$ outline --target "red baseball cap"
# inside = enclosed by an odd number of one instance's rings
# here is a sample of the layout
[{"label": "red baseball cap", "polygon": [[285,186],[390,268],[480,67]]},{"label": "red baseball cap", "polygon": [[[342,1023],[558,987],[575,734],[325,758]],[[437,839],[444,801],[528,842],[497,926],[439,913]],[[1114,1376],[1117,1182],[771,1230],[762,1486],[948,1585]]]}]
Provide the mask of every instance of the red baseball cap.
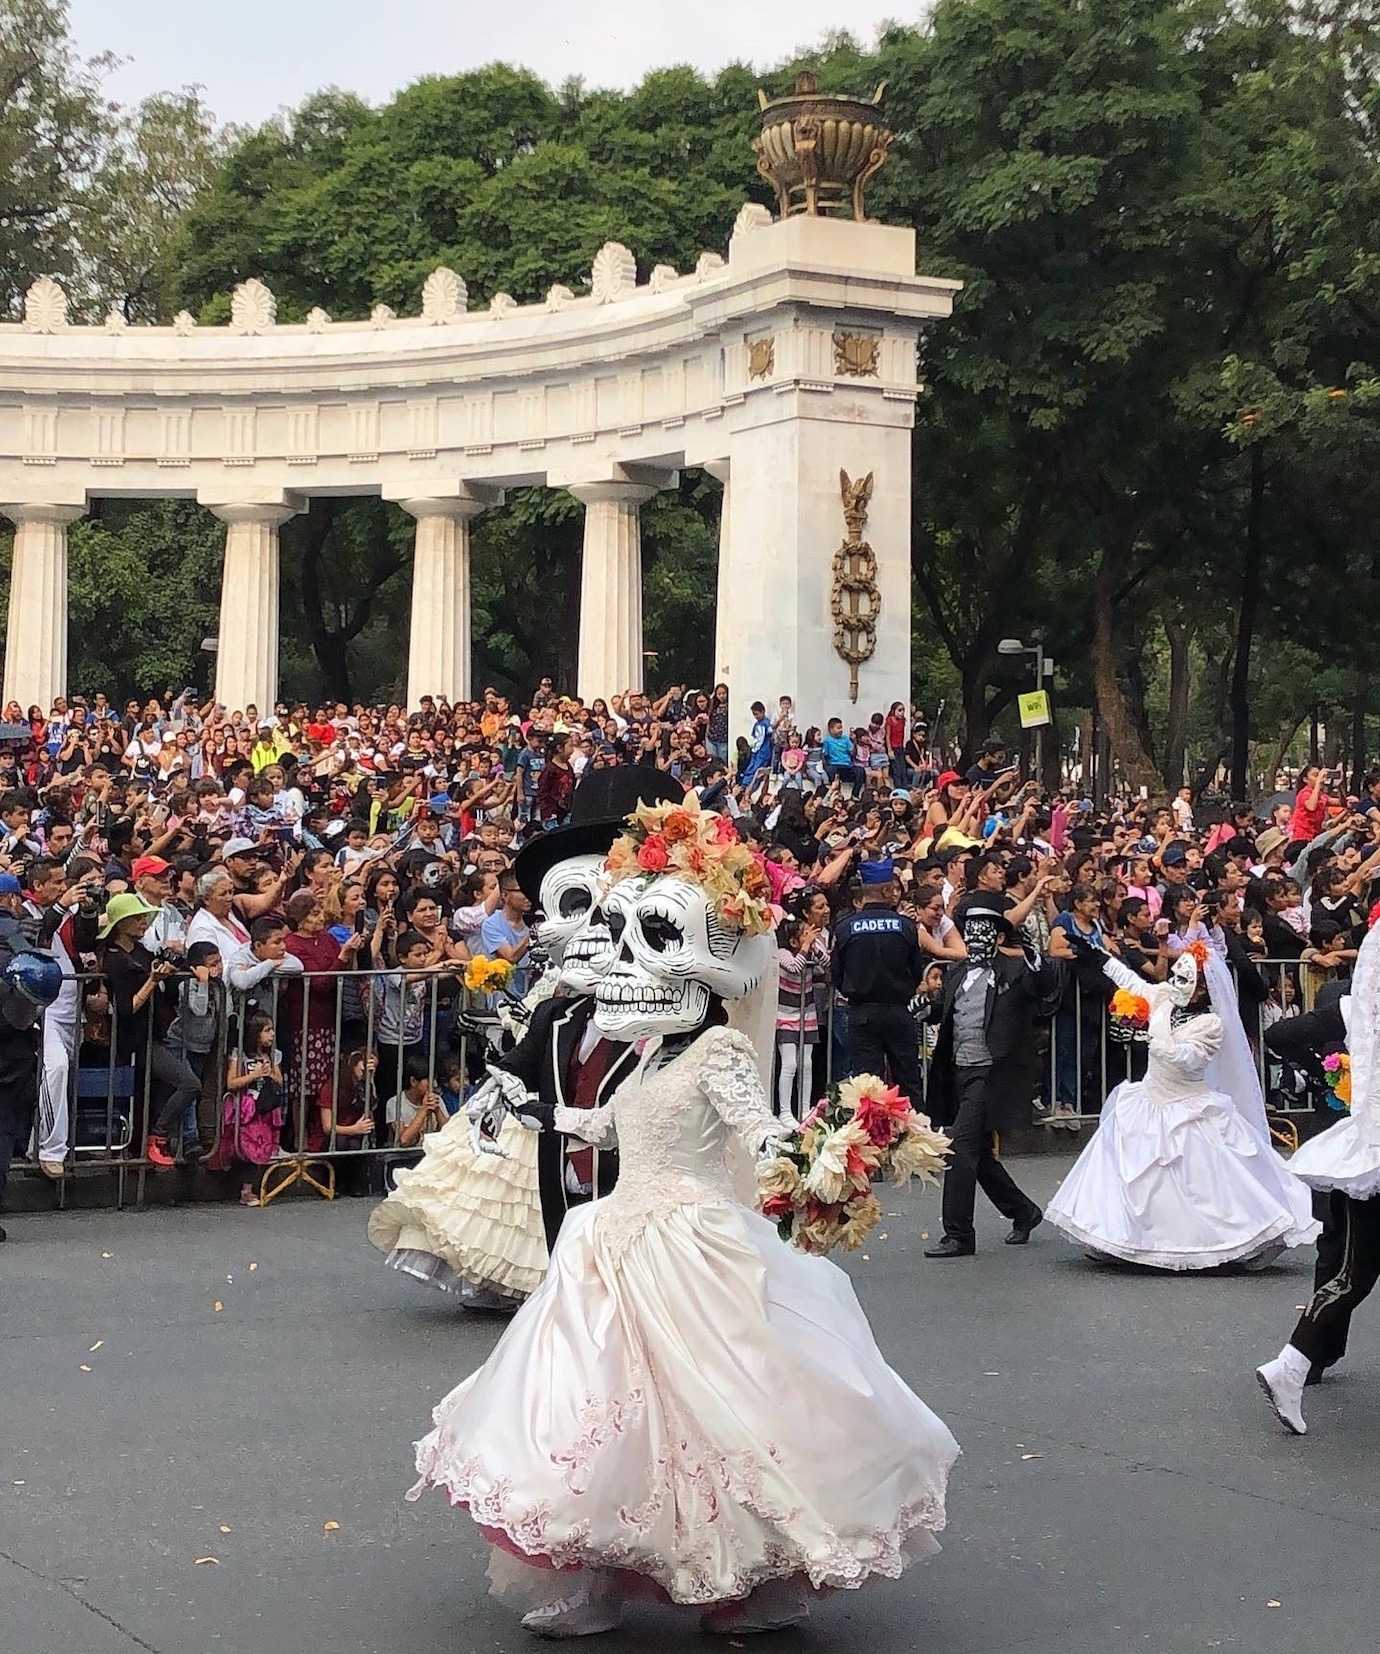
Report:
[{"label": "red baseball cap", "polygon": [[146,855],[138,858],[133,862],[131,869],[131,877],[135,882],[142,877],[162,874],[169,871],[171,864],[162,858],[155,855]]}]

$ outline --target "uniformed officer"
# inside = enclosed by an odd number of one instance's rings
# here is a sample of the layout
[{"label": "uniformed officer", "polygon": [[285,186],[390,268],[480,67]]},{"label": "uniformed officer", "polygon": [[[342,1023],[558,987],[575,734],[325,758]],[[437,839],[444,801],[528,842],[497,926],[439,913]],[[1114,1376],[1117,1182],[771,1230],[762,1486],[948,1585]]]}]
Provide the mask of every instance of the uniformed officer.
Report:
[{"label": "uniformed officer", "polygon": [[918,1031],[908,1007],[917,990],[928,962],[914,920],[895,911],[896,887],[892,861],[865,861],[859,866],[863,904],[860,910],[841,919],[834,929],[831,953],[834,985],[849,1003],[851,1074],[884,1073],[884,1063],[889,1063],[892,1082],[920,1109],[923,1105],[923,1088],[918,1055]]}]

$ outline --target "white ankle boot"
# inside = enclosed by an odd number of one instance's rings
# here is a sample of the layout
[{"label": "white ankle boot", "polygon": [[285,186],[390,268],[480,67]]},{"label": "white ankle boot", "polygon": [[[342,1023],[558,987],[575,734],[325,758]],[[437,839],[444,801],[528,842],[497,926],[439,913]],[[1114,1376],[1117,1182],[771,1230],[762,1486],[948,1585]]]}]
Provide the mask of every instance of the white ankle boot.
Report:
[{"label": "white ankle boot", "polygon": [[733,1636],[777,1631],[799,1624],[809,1615],[809,1601],[804,1588],[797,1580],[777,1578],[758,1586],[742,1601],[726,1603],[706,1613],[701,1620],[701,1628],[706,1632]]},{"label": "white ankle boot", "polygon": [[1308,1432],[1302,1412],[1303,1393],[1309,1365],[1307,1359],[1287,1345],[1277,1358],[1257,1369],[1257,1380],[1276,1418],[1291,1433],[1302,1437]]},{"label": "white ankle boot", "polygon": [[553,1640],[569,1639],[606,1633],[620,1627],[623,1615],[622,1593],[615,1580],[603,1573],[591,1572],[582,1586],[574,1590],[570,1596],[531,1611],[522,1618],[523,1627],[537,1636]]}]

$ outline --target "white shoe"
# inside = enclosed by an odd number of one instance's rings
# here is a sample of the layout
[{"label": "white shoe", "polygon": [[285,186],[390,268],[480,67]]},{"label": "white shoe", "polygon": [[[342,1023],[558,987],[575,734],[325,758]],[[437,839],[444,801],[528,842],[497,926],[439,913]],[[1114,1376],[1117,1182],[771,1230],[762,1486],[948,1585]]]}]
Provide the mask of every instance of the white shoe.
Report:
[{"label": "white shoe", "polygon": [[529,1612],[521,1619],[523,1627],[535,1635],[552,1640],[570,1639],[605,1633],[616,1629],[622,1624],[623,1606],[621,1595],[614,1589],[607,1588],[597,1591],[585,1590]]},{"label": "white shoe", "polygon": [[724,1604],[707,1612],[700,1620],[701,1629],[707,1633],[733,1636],[775,1632],[799,1624],[808,1617],[810,1605],[802,1585],[796,1580],[776,1579],[758,1586],[743,1600]]},{"label": "white shoe", "polygon": [[1303,1381],[1278,1358],[1256,1369],[1257,1380],[1271,1408],[1281,1425],[1292,1434],[1302,1436],[1307,1433],[1307,1426],[1302,1413]]}]

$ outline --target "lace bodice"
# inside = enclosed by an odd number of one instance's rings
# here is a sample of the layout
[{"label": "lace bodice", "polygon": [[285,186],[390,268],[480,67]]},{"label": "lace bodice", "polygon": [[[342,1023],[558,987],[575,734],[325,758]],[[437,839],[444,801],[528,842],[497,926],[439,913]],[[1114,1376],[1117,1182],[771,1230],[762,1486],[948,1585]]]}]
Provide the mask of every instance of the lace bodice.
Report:
[{"label": "lace bodice", "polygon": [[555,1129],[606,1147],[617,1141],[620,1157],[619,1180],[614,1192],[596,1205],[601,1235],[617,1252],[639,1231],[652,1214],[681,1206],[735,1201],[734,1163],[754,1157],[778,1124],[768,1105],[751,1044],[738,1032],[715,1026],[699,1036],[687,1050],[660,1068],[651,1066],[626,1080],[611,1103],[593,1110],[556,1109]]}]

